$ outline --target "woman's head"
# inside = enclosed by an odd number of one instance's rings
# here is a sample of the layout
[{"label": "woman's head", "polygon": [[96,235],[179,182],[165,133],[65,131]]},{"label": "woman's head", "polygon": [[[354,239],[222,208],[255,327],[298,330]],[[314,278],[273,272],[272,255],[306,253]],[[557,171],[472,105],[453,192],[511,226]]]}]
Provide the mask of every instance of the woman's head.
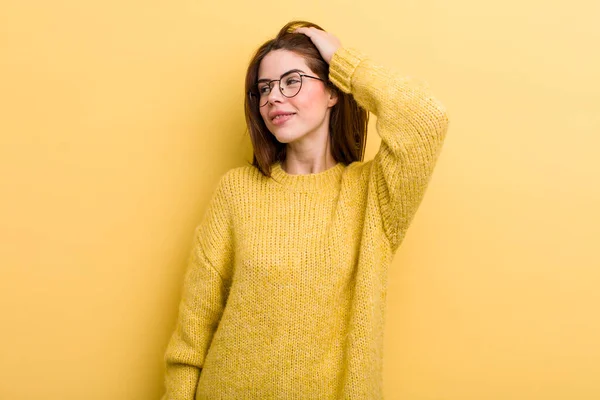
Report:
[{"label": "woman's head", "polygon": [[[368,113],[358,105],[351,95],[342,92],[328,80],[329,66],[323,59],[309,37],[303,34],[292,32],[298,27],[314,27],[321,30],[317,25],[302,21],[295,21],[287,24],[281,29],[276,38],[268,41],[259,48],[251,61],[246,74],[245,116],[254,151],[253,164],[265,175],[270,177],[271,163],[286,160],[286,144],[312,131],[323,128],[329,131],[331,154],[335,160],[346,164],[363,159],[368,117]],[[274,118],[278,113],[283,116]]]},{"label": "woman's head", "polygon": [[251,90],[254,102],[258,101],[260,115],[267,128],[279,143],[286,144],[303,141],[313,148],[315,143],[322,143],[328,139],[330,111],[337,102],[338,97],[337,92],[330,89],[325,80],[321,78],[308,66],[304,57],[292,51],[280,49],[269,52],[261,61],[258,73],[259,78],[255,87]]}]

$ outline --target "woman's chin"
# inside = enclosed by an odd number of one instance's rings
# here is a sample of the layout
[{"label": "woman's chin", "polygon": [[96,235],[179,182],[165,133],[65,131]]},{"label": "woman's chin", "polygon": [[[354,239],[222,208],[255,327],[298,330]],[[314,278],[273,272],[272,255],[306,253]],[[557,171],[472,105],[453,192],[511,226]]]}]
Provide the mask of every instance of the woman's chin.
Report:
[{"label": "woman's chin", "polygon": [[280,130],[275,130],[275,133],[272,132],[274,136],[277,140],[279,142],[285,144],[292,142],[297,139],[298,139],[297,135],[292,134],[294,133],[289,133],[283,132]]}]

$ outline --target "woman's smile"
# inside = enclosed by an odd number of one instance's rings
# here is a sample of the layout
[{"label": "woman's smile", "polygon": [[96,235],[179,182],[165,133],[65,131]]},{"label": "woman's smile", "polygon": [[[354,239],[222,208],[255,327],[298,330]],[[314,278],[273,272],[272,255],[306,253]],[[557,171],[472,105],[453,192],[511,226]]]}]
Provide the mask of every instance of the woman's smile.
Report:
[{"label": "woman's smile", "polygon": [[281,114],[274,117],[271,122],[275,125],[277,125],[278,126],[283,124],[291,119],[292,119],[295,114],[296,113],[292,113],[288,114]]}]

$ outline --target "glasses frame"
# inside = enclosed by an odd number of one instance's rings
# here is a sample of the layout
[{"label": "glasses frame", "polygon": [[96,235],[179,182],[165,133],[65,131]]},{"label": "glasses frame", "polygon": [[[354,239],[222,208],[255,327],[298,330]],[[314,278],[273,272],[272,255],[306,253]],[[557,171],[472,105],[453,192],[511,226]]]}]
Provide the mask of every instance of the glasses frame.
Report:
[{"label": "glasses frame", "polygon": [[[248,95],[251,101],[255,101],[261,108],[268,104],[268,95],[265,103],[261,105],[260,100],[261,95],[258,89],[258,85],[264,83],[268,84],[269,88],[269,96],[274,87],[274,82],[278,82],[279,91],[284,97],[288,98],[292,98],[298,95],[302,89],[303,83],[303,78],[305,77],[318,80],[324,82],[326,81],[318,77],[302,73],[298,71],[293,70],[285,73],[281,75],[279,79],[267,81],[263,81],[255,83],[250,91],[248,91]],[[281,87],[281,80],[288,75],[293,73],[297,73],[300,77],[300,87],[294,95],[290,96],[285,95]]]}]

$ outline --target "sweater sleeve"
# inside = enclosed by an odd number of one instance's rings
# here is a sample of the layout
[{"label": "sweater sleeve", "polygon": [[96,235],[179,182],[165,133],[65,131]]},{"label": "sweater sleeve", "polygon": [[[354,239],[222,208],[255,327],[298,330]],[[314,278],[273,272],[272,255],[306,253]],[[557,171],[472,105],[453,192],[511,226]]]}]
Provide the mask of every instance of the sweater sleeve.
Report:
[{"label": "sweater sleeve", "polygon": [[384,231],[392,249],[396,250],[402,241],[406,230],[410,224],[424,195],[442,146],[447,131],[448,119],[444,106],[430,94],[426,86],[410,77],[404,77],[375,64],[355,49],[340,47],[333,56],[330,66],[330,80],[345,93],[351,93],[359,105],[377,116],[376,129],[382,140],[379,149],[372,162],[369,174],[368,195],[376,197]]},{"label": "sweater sleeve", "polygon": [[166,392],[162,400],[193,400],[206,355],[223,312],[230,284],[230,273],[233,256],[232,229],[227,197],[227,186],[222,176],[201,222],[195,229],[193,243],[184,280],[177,322],[165,353],[166,372],[165,377]]}]

